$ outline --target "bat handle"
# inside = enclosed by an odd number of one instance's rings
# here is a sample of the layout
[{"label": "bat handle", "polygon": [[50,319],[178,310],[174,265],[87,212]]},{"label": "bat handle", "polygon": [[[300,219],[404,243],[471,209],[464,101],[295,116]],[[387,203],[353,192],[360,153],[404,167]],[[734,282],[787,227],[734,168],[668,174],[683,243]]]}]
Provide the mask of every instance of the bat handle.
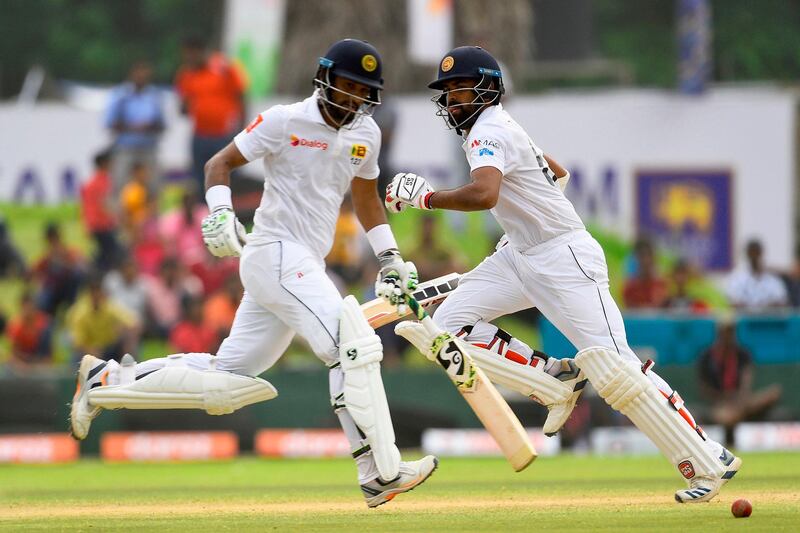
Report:
[{"label": "bat handle", "polygon": [[414,316],[421,322],[428,332],[435,335],[439,335],[443,332],[433,320],[427,312],[417,301],[412,295],[405,295],[406,303]]}]

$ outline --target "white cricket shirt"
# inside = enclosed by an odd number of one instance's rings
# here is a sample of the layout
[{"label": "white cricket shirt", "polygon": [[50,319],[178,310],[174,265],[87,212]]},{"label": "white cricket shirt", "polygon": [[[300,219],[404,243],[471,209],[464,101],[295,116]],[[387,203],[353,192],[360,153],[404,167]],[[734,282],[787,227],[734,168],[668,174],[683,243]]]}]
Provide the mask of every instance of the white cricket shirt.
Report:
[{"label": "white cricket shirt", "polygon": [[463,145],[471,171],[481,167],[490,166],[497,168],[503,175],[497,204],[490,210],[509,238],[509,243],[517,249],[523,251],[570,231],[584,229],[584,225],[573,206],[553,180],[553,174],[543,156],[543,151],[535,145],[526,132],[499,104],[488,108],[482,112],[469,132]]},{"label": "white cricket shirt", "polygon": [[276,105],[259,114],[248,127],[234,138],[234,143],[247,161],[263,158],[265,178],[264,190],[260,205],[255,214],[253,230],[248,237],[248,244],[262,244],[278,240],[289,240],[303,245],[322,260],[331,248],[340,206],[353,178],[376,179],[379,173],[377,158],[380,148],[380,130],[371,117],[365,117],[351,130],[344,129],[336,130],[325,123],[318,106],[316,91],[311,97],[290,105]]}]

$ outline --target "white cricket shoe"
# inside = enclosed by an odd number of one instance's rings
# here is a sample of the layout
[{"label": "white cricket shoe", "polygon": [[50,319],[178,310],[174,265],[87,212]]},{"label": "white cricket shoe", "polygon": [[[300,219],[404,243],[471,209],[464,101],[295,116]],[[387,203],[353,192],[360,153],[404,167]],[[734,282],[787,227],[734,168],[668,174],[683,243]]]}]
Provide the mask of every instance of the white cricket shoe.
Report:
[{"label": "white cricket shoe", "polygon": [[396,495],[410,491],[425,481],[438,468],[438,459],[431,454],[419,460],[411,462],[401,462],[398,476],[394,480],[386,482],[378,478],[360,486],[369,508],[374,508],[393,499]]},{"label": "white cricket shoe", "polygon": [[560,430],[570,417],[572,412],[588,381],[572,359],[561,359],[562,370],[553,377],[555,377],[571,387],[573,391],[566,401],[556,404],[548,405],[548,415],[543,426],[543,433],[549,437],[553,436]]},{"label": "white cricket shoe", "polygon": [[108,376],[107,362],[88,354],[82,358],[77,375],[76,390],[71,404],[70,419],[71,435],[77,440],[84,440],[88,434],[92,421],[101,411],[101,407],[94,407],[89,404],[89,392],[93,387],[106,385]]},{"label": "white cricket shoe", "polygon": [[675,500],[679,503],[695,503],[711,501],[720,491],[723,485],[733,478],[740,468],[742,464],[742,460],[734,455],[726,449],[722,447],[722,452],[718,459],[726,466],[726,472],[719,477],[704,476],[695,478],[690,481],[688,489],[676,491],[675,496]]}]

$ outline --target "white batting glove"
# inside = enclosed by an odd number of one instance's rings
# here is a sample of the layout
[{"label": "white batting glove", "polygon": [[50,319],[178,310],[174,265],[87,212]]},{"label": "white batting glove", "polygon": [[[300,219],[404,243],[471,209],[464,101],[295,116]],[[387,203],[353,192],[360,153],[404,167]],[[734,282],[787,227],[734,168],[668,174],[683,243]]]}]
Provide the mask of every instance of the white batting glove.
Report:
[{"label": "white batting glove", "polygon": [[435,191],[427,182],[424,178],[412,173],[397,173],[387,188],[385,203],[386,207],[390,212],[397,213],[401,212],[407,205],[415,208],[428,210],[432,209],[429,203],[429,198]]},{"label": "white batting glove", "polygon": [[381,253],[378,257],[379,263],[381,267],[376,279],[375,290],[376,296],[386,299],[391,304],[397,306],[400,313],[405,313],[405,296],[413,294],[417,287],[418,281],[418,275],[415,265],[411,262],[404,262],[397,249],[390,249]]},{"label": "white batting glove", "polygon": [[247,239],[246,229],[236,217],[234,211],[228,207],[219,207],[202,220],[202,233],[205,244],[209,251],[216,257],[240,256]]}]

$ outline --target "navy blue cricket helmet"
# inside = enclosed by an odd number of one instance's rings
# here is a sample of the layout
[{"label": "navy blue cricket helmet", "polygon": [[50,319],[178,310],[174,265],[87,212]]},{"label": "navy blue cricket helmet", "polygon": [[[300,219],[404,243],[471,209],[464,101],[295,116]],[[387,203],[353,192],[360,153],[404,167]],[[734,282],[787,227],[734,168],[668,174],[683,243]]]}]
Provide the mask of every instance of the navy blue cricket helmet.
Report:
[{"label": "navy blue cricket helmet", "polygon": [[[449,128],[454,129],[460,134],[461,130],[470,128],[484,109],[488,106],[498,104],[502,95],[505,91],[502,78],[502,74],[498,61],[488,52],[479,46],[461,46],[449,51],[439,64],[436,80],[428,84],[429,88],[441,91],[431,99],[438,106],[437,116],[443,117]],[[447,94],[456,91],[474,91],[474,98],[471,102],[453,105],[449,107],[470,109],[468,116],[459,118],[453,115],[448,108],[448,101]],[[444,86],[446,82],[452,80],[475,80],[472,86],[446,90]]]}]

